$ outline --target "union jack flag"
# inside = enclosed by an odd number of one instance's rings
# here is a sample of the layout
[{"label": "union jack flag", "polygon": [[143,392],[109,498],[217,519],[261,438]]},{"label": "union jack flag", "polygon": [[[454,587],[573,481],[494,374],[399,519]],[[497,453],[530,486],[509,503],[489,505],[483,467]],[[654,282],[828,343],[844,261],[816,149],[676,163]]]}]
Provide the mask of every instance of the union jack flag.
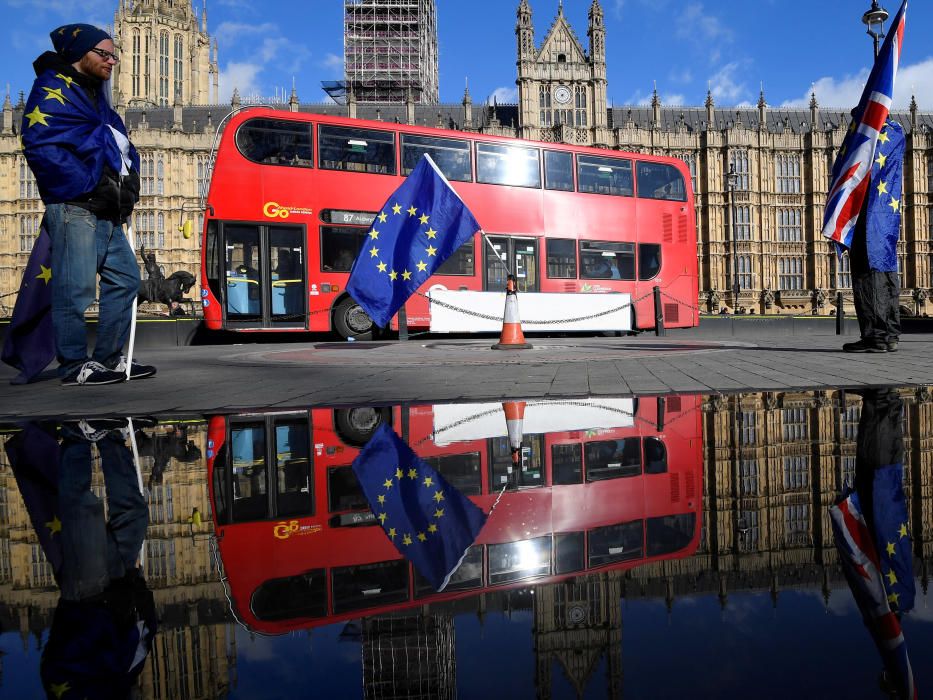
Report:
[{"label": "union jack flag", "polygon": [[879,135],[889,114],[893,98],[894,85],[904,34],[907,0],[904,0],[894,20],[877,57],[857,107],[852,112],[853,119],[833,167],[831,185],[827,199],[822,231],[824,236],[848,248],[870,183],[870,172]]}]

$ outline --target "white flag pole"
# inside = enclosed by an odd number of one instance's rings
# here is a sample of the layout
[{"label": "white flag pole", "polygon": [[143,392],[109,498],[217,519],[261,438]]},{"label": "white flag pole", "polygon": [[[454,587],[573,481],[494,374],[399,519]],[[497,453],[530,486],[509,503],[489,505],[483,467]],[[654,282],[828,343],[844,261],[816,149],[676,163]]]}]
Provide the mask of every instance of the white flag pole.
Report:
[{"label": "white flag pole", "polygon": [[[128,382],[131,378],[132,359],[134,347],[137,318],[138,290],[132,301],[131,325],[126,357],[126,379]],[[128,218],[125,227],[125,231],[128,242],[135,258],[135,248],[132,241],[133,231],[130,217]]]}]

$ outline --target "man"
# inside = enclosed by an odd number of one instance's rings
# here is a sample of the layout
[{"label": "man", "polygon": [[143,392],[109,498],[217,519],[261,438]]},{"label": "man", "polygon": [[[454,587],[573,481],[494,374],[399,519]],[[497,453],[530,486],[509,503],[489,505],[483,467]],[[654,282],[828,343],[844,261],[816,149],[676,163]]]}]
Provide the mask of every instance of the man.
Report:
[{"label": "man", "polygon": [[[116,383],[126,378],[126,358],[121,352],[128,339],[140,279],[135,255],[121,228],[131,214],[139,193],[139,154],[129,141],[124,124],[108,103],[105,84],[118,60],[110,35],[89,24],[69,24],[50,32],[54,51],[44,53],[33,63],[37,76],[25,108],[22,129],[24,153],[46,207],[44,223],[52,240],[52,316],[60,375],[64,385],[90,385]],[[93,355],[89,359],[84,313],[95,299],[98,274],[100,279],[98,332]],[[154,375],[157,369],[132,362],[130,380]]]}]

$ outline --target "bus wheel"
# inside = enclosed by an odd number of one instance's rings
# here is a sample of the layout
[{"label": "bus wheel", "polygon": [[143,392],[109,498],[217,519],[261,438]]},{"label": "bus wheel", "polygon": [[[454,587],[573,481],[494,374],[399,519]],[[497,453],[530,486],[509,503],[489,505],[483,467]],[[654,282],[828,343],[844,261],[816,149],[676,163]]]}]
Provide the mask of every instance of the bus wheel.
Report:
[{"label": "bus wheel", "polygon": [[360,305],[355,302],[351,297],[346,297],[336,305],[333,318],[335,331],[344,339],[352,337],[357,340],[371,340],[373,336],[374,326],[373,322]]},{"label": "bus wheel", "polygon": [[355,447],[362,447],[368,442],[376,428],[383,423],[391,424],[391,409],[385,407],[381,408],[375,407],[358,407],[347,409],[335,409],[334,419],[336,432],[345,444]]}]

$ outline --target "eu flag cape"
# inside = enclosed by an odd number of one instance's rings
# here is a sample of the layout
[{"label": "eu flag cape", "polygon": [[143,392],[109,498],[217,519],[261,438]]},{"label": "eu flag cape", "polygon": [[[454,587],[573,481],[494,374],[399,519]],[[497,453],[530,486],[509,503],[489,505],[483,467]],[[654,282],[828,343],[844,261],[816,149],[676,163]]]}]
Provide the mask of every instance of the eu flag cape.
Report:
[{"label": "eu flag cape", "polygon": [[488,516],[413,452],[387,424],[381,424],[354,461],[352,467],[372,510],[387,536],[398,550],[438,592],[443,590],[485,523]]},{"label": "eu flag cape", "polygon": [[347,290],[378,326],[385,327],[409,297],[467,240],[481,229],[475,218],[428,155],[424,155],[412,172],[381,208],[351,269]]},{"label": "eu flag cape", "polygon": [[876,156],[871,168],[870,185],[863,215],[866,221],[857,223],[857,227],[865,226],[865,238],[869,268],[881,272],[897,272],[897,243],[899,238],[903,206],[902,197],[903,161],[905,149],[905,139],[903,129],[898,123],[888,120],[881,131],[876,150]]},{"label": "eu flag cape", "polygon": [[2,351],[2,361],[19,370],[19,374],[12,380],[12,384],[23,384],[34,380],[55,357],[55,343],[51,312],[52,289],[51,284],[51,239],[43,224],[35,242],[25,270]]}]

